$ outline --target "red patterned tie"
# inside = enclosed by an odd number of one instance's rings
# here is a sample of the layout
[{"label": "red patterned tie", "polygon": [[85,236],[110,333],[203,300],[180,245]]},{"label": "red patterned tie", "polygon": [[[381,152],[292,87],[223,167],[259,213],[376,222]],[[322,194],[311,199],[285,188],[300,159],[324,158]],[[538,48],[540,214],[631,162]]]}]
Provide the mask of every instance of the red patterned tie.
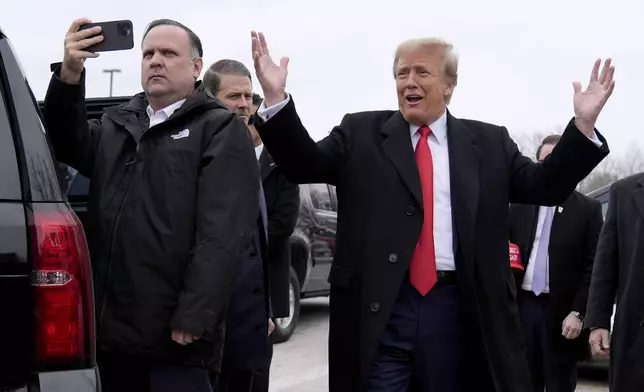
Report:
[{"label": "red patterned tie", "polygon": [[418,131],[420,136],[415,152],[416,159],[420,176],[423,199],[423,208],[424,212],[422,229],[414,252],[412,256],[410,268],[410,279],[412,284],[418,291],[421,295],[425,296],[437,282],[437,277],[433,230],[433,201],[434,197],[433,180],[433,168],[432,155],[428,143],[428,135],[432,132],[428,126],[421,126]]}]

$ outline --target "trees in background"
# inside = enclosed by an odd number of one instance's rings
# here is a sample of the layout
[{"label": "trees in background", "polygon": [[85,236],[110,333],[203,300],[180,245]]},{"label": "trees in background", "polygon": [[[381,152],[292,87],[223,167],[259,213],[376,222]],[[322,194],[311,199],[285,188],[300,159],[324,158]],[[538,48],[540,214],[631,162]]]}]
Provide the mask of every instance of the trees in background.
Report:
[{"label": "trees in background", "polygon": [[[644,172],[644,146],[638,143],[634,143],[629,146],[625,152],[618,154],[612,153],[588,176],[579,184],[578,191],[585,194],[609,184],[621,178],[640,172]],[[547,136],[551,134],[561,134],[564,128],[554,128],[549,131],[543,131],[529,134],[525,133],[512,135],[513,139],[523,154],[531,159],[536,160],[536,151],[542,140]]]}]

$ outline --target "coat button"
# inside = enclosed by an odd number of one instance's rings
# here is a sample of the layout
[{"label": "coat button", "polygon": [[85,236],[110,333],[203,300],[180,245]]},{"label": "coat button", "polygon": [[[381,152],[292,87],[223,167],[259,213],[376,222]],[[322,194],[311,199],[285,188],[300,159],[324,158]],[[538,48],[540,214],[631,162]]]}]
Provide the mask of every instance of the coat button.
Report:
[{"label": "coat button", "polygon": [[406,214],[409,216],[413,216],[415,212],[415,210],[414,206],[410,206],[412,205],[408,206],[407,206],[406,210]]},{"label": "coat button", "polygon": [[639,324],[640,327],[644,327],[644,319],[642,319]]},{"label": "coat button", "polygon": [[370,305],[370,309],[373,313],[377,313],[378,312],[380,308],[380,304],[377,302],[372,302]]},{"label": "coat button", "polygon": [[398,259],[398,255],[394,253],[391,253],[388,258],[389,262],[392,263],[396,263]]}]

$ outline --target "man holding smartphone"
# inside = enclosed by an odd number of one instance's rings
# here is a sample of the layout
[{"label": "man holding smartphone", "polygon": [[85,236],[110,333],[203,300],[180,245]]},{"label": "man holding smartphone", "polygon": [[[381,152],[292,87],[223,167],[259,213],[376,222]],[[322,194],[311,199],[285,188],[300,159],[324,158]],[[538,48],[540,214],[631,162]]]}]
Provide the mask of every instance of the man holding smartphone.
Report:
[{"label": "man holding smartphone", "polygon": [[91,180],[87,232],[93,267],[97,315],[98,361],[103,391],[211,391],[208,370],[219,371],[223,346],[226,311],[238,272],[238,266],[253,239],[259,212],[259,172],[252,142],[245,124],[207,93],[197,79],[202,69],[202,45],[197,35],[181,23],[165,19],[152,22],[145,31],[142,43],[141,80],[143,92],[136,95],[126,104],[107,109],[100,120],[86,120],[84,60],[98,56],[90,47],[104,40],[99,26],[79,31],[90,20],[79,19],[73,22],[65,38],[65,51],[62,65],[55,69],[45,100],[44,118],[57,159],[74,168]]}]

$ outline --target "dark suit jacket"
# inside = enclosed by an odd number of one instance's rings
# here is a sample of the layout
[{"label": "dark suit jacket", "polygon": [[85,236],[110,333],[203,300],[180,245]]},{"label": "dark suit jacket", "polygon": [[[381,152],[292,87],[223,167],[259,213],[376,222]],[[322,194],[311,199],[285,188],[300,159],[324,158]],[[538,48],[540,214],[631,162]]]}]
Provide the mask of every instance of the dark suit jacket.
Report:
[{"label": "dark suit jacket", "polygon": [[[329,342],[329,392],[362,391],[375,353],[404,279],[408,279],[408,268],[423,222],[421,186],[407,122],[398,111],[373,111],[346,115],[327,137],[315,143],[300,122],[292,100],[267,121],[256,125],[268,150],[289,180],[300,183],[328,183],[336,186],[339,205],[335,258],[330,272],[331,294]],[[465,369],[471,389],[479,391],[522,392],[532,391],[516,303],[516,291],[508,259],[508,202],[519,202],[552,205],[562,202],[606,155],[606,145],[601,150],[570,123],[552,154],[540,165],[521,155],[505,128],[471,120],[459,120],[448,114],[447,120],[452,208],[456,241],[456,265],[461,289],[471,316],[470,326],[471,336],[478,336],[477,345],[467,345],[481,354],[467,356],[473,362]]]},{"label": "dark suit jacket", "polygon": [[289,286],[290,264],[290,244],[289,240],[297,222],[299,207],[299,186],[287,180],[281,171],[277,167],[269,153],[264,149],[259,159],[260,170],[265,196],[268,220],[268,277],[270,284],[270,294],[273,316],[277,318],[289,316]]},{"label": "dark suit jacket", "polygon": [[264,221],[261,214],[257,221],[257,227],[246,245],[243,258],[239,266],[240,272],[233,294],[230,301],[226,321],[226,328],[222,367],[240,370],[259,369],[267,366],[269,357],[268,320],[270,315],[269,284],[266,272],[268,268],[267,247]]},{"label": "dark suit jacket", "polygon": [[615,316],[611,342],[610,391],[644,391],[644,196],[644,172],[615,182],[611,187],[606,220],[600,236],[596,254],[588,304],[587,327],[610,329],[610,319],[613,312],[613,303],[617,303],[617,312]]},{"label": "dark suit jacket", "polygon": [[[601,203],[580,193],[575,191],[560,205],[561,211],[555,210],[549,245],[549,281],[551,313],[550,328],[553,339],[555,360],[570,362],[579,361],[589,358],[590,353],[587,333],[582,333],[577,339],[571,340],[565,339],[561,334],[563,321],[573,310],[585,315],[596,245],[603,222]],[[510,241],[518,245],[521,251],[523,265],[526,270],[533,248],[539,210],[538,206],[522,204],[512,204],[510,212]],[[525,273],[517,274],[517,289],[520,290]]]}]

